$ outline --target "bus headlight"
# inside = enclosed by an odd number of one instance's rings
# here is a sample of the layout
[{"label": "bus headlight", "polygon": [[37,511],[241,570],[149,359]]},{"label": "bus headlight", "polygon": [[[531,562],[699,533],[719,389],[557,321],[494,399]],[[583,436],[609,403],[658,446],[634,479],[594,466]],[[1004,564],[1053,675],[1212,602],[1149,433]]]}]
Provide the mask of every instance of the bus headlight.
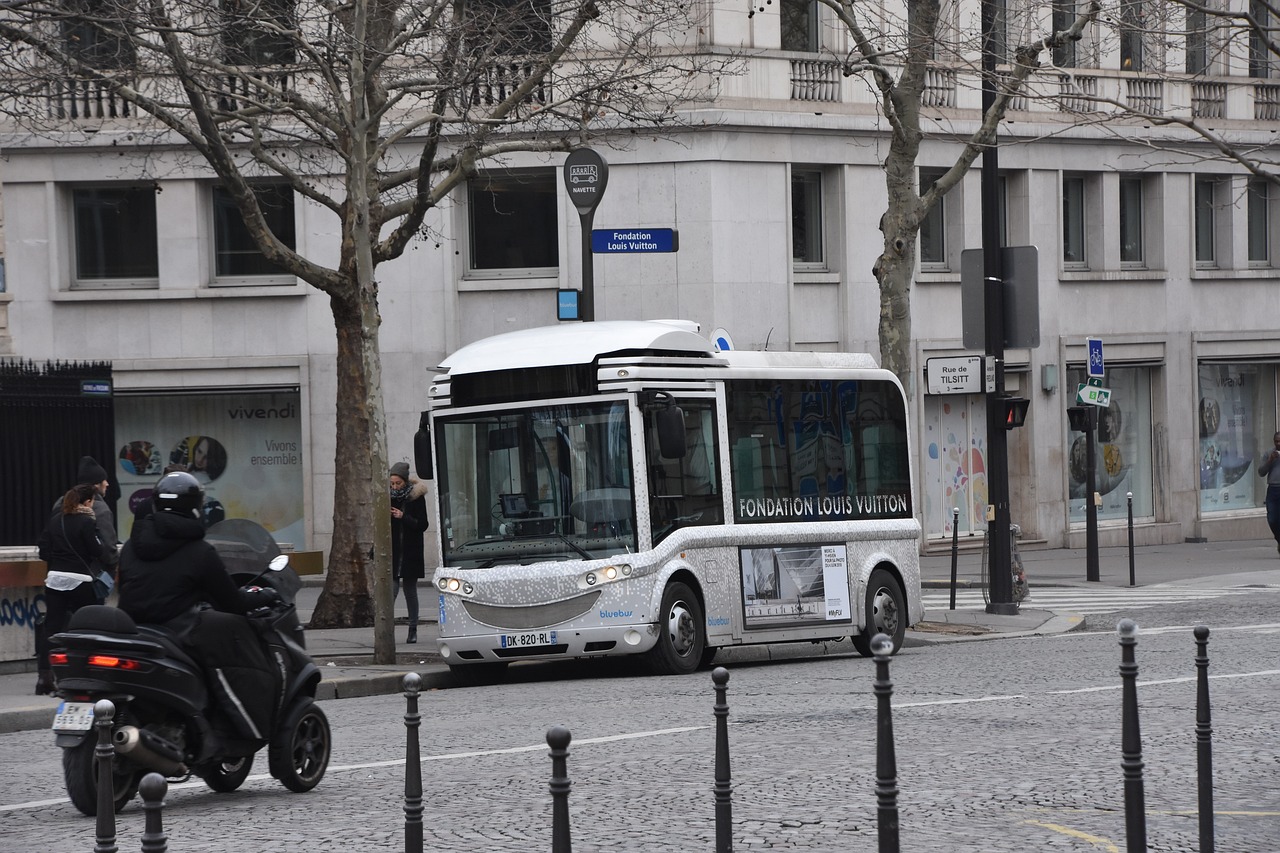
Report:
[{"label": "bus headlight", "polygon": [[608,565],[600,569],[587,572],[580,578],[579,588],[591,588],[603,584],[620,580],[629,577],[632,572],[632,567],[628,564]]},{"label": "bus headlight", "polygon": [[466,596],[471,596],[475,591],[474,585],[470,582],[456,578],[448,577],[442,577],[437,582],[438,588],[443,592],[460,593]]}]

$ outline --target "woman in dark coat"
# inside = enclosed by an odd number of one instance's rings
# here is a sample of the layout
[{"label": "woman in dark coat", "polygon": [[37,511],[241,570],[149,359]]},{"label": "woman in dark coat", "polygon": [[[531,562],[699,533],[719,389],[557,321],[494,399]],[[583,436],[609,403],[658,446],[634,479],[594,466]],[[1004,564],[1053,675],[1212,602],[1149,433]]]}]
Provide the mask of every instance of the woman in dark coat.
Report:
[{"label": "woman in dark coat", "polygon": [[[116,554],[103,543],[98,533],[94,504],[97,492],[93,484],[80,484],[68,491],[38,540],[39,557],[48,565],[44,592],[46,607],[44,631],[47,637],[65,631],[72,614],[82,606],[104,603],[94,588],[93,578],[108,565],[114,564]],[[37,694],[51,693],[54,686],[46,649],[38,657],[38,671]]]},{"label": "woman in dark coat", "polygon": [[428,523],[425,500],[426,484],[415,478],[411,480],[407,463],[401,462],[391,466],[390,476],[393,582],[393,602],[402,585],[405,593],[409,619],[407,643],[416,643],[419,612],[417,582],[425,575],[424,536]]}]

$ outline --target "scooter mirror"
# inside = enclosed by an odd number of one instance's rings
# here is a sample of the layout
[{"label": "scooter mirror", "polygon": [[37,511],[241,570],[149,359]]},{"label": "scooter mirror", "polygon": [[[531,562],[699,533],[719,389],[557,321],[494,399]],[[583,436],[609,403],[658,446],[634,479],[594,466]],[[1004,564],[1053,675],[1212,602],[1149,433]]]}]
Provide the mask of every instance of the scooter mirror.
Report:
[{"label": "scooter mirror", "polygon": [[268,570],[275,572],[281,571],[288,566],[289,562],[288,556],[285,554],[279,554],[270,561],[268,565]]}]

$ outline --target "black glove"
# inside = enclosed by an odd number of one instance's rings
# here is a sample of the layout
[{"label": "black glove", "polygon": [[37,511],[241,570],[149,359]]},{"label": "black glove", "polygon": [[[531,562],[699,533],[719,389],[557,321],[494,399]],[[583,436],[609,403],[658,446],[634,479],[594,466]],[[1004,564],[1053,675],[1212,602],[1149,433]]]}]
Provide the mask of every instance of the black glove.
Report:
[{"label": "black glove", "polygon": [[242,591],[242,596],[248,609],[253,610],[261,608],[269,608],[282,600],[280,593],[275,589],[268,587],[250,587]]}]

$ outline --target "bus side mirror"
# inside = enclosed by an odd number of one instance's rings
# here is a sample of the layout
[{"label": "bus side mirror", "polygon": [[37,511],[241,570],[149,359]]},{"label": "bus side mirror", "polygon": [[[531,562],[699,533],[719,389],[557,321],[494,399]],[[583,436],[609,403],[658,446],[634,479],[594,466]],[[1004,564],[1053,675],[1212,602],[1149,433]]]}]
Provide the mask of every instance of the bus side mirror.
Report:
[{"label": "bus side mirror", "polygon": [[431,439],[429,417],[429,412],[423,411],[420,416],[419,428],[414,437],[414,458],[416,474],[420,478],[426,480],[432,479],[433,471]]},{"label": "bus side mirror", "polygon": [[683,411],[677,406],[669,405],[657,411],[656,416],[656,422],[660,455],[664,458],[671,459],[682,459],[686,454],[685,432]]}]

